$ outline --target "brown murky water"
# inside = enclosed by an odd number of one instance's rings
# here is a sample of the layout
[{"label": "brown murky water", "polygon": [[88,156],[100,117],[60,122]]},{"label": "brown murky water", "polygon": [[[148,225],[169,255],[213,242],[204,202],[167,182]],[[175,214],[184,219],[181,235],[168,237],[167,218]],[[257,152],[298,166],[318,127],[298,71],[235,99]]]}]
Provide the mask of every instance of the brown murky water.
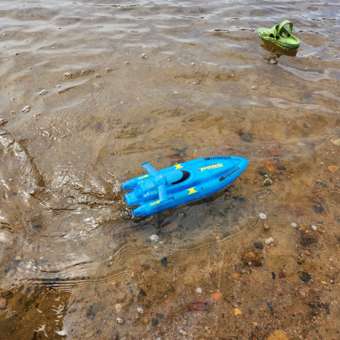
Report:
[{"label": "brown murky water", "polygon": [[[115,2],[107,0],[45,1],[2,0],[0,4],[0,105],[0,339],[143,339],[340,339],[339,307],[340,139],[340,3],[336,0],[320,1],[153,1]],[[200,156],[229,153],[242,154],[250,159],[250,168],[231,188],[211,200],[180,208],[143,221],[135,222],[124,217],[122,204],[116,191],[118,183],[141,173],[139,163],[149,159],[159,167]],[[255,34],[255,27],[267,26],[286,18],[292,19],[302,44],[296,56],[279,56],[262,48]],[[149,239],[154,233],[160,237],[156,243]],[[258,219],[261,212],[267,215],[266,221]]]}]

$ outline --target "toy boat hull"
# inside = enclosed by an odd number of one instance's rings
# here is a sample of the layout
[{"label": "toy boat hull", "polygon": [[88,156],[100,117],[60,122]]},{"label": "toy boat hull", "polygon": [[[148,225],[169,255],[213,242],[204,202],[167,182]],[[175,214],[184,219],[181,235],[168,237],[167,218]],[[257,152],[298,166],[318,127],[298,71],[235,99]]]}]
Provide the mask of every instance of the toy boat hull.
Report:
[{"label": "toy boat hull", "polygon": [[239,156],[218,156],[214,157],[199,158],[192,160],[159,170],[154,169],[151,164],[147,163],[142,165],[149,173],[127,181],[122,184],[122,190],[130,191],[124,195],[125,203],[131,208],[133,217],[147,217],[168,209],[173,208],[206,198],[224,189],[239,177],[246,169],[248,165],[248,160]]}]

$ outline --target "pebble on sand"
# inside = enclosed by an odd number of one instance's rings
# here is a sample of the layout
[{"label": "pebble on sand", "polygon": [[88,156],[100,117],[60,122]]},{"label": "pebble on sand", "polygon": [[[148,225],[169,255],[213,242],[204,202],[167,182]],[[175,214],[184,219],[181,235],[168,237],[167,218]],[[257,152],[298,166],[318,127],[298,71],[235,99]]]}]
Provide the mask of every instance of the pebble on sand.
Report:
[{"label": "pebble on sand", "polygon": [[266,186],[270,186],[274,183],[273,182],[269,177],[266,177],[263,182],[263,185]]},{"label": "pebble on sand", "polygon": [[267,219],[267,215],[265,213],[261,212],[262,213],[258,213],[260,214],[258,215],[261,220],[266,220]]},{"label": "pebble on sand", "polygon": [[144,313],[144,309],[140,306],[137,307],[137,311],[139,314],[143,314]]},{"label": "pebble on sand", "polygon": [[318,228],[316,225],[312,224],[311,227],[312,230],[316,231]]},{"label": "pebble on sand", "polygon": [[298,226],[298,224],[294,222],[292,222],[291,224],[291,228],[292,227],[296,229]]},{"label": "pebble on sand", "polygon": [[188,335],[187,334],[187,332],[182,329],[179,329],[179,333],[184,336]]},{"label": "pebble on sand", "polygon": [[266,245],[270,245],[274,243],[274,238],[272,237],[268,237],[270,238],[265,239],[265,243]]},{"label": "pebble on sand", "polygon": [[278,60],[275,58],[270,58],[269,61],[270,64],[274,65],[278,63]]},{"label": "pebble on sand", "polygon": [[116,320],[117,323],[120,324],[124,324],[124,319],[123,319],[119,317],[117,317]]},{"label": "pebble on sand", "polygon": [[56,334],[63,337],[66,336],[67,336],[67,331],[63,329],[59,331],[56,331]]},{"label": "pebble on sand", "polygon": [[64,75],[64,79],[72,79],[72,75],[73,76],[71,72],[65,72]]},{"label": "pebble on sand", "polygon": [[159,240],[159,236],[155,234],[154,234],[150,236],[150,240],[153,242],[158,242]]},{"label": "pebble on sand", "polygon": [[8,120],[1,118],[0,119],[0,126],[3,126],[7,124],[8,122]]},{"label": "pebble on sand", "polygon": [[7,306],[7,300],[5,298],[1,297],[0,298],[0,309],[5,309]]},{"label": "pebble on sand", "polygon": [[220,300],[221,300],[222,296],[221,292],[217,291],[211,294],[211,296],[212,300],[216,302]]},{"label": "pebble on sand", "polygon": [[338,139],[333,139],[331,140],[332,144],[337,145],[335,146],[340,146],[340,138]]},{"label": "pebble on sand", "polygon": [[283,330],[275,330],[274,332],[270,334],[267,338],[267,340],[289,340],[288,336],[286,334]]},{"label": "pebble on sand", "polygon": [[42,89],[39,93],[40,96],[46,95],[48,92],[46,89]]},{"label": "pebble on sand", "polygon": [[254,242],[253,244],[256,249],[258,249],[262,250],[264,247],[263,243],[260,241],[254,241]]},{"label": "pebble on sand", "polygon": [[115,304],[115,309],[117,313],[120,313],[122,309],[122,305],[120,303],[116,303],[118,304]]},{"label": "pebble on sand", "polygon": [[202,292],[202,288],[198,287],[197,287],[195,291],[196,291],[197,294],[202,294],[203,290]]},{"label": "pebble on sand", "polygon": [[27,105],[23,107],[21,111],[24,113],[26,113],[30,112],[31,108],[29,105]]},{"label": "pebble on sand", "polygon": [[233,311],[234,316],[241,316],[242,315],[242,311],[238,308],[234,308]]},{"label": "pebble on sand", "polygon": [[142,59],[146,59],[149,57],[144,53],[142,53],[141,56]]},{"label": "pebble on sand", "polygon": [[331,173],[335,173],[338,169],[339,168],[335,165],[330,165],[329,167],[328,165],[328,169]]}]

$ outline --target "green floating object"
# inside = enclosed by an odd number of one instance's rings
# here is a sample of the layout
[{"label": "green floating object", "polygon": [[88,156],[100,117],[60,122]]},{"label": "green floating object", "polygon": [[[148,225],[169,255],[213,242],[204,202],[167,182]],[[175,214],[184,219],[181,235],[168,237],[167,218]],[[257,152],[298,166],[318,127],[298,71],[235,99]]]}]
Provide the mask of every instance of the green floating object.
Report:
[{"label": "green floating object", "polygon": [[271,28],[259,28],[256,30],[259,36],[263,41],[271,43],[282,48],[292,49],[296,49],[300,46],[300,41],[293,33],[293,25],[289,20],[285,20],[278,24],[275,25]]}]

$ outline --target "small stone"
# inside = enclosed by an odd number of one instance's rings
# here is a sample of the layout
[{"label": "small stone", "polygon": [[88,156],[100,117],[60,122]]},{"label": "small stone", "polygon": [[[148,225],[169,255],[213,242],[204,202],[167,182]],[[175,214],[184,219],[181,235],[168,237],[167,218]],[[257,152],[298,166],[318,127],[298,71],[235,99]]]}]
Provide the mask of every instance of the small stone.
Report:
[{"label": "small stone", "polygon": [[305,247],[309,247],[314,244],[318,242],[317,234],[313,233],[309,232],[311,231],[306,231],[302,230],[300,233],[300,237],[299,241],[302,246]]},{"label": "small stone", "polygon": [[40,96],[46,95],[48,92],[46,89],[42,89],[39,93]]},{"label": "small stone", "polygon": [[315,231],[319,228],[315,225],[311,225],[311,229]]},{"label": "small stone", "polygon": [[124,63],[125,65],[129,65],[131,63],[129,61],[125,61]]},{"label": "small stone", "polygon": [[254,85],[252,85],[251,88],[253,90],[257,89],[258,88]]},{"label": "small stone", "polygon": [[299,273],[299,277],[304,283],[308,283],[312,278],[312,276],[308,273],[303,271]]},{"label": "small stone", "polygon": [[7,124],[8,122],[8,120],[1,118],[0,119],[0,126],[3,126]]},{"label": "small stone", "polygon": [[187,334],[187,332],[182,329],[179,329],[179,333],[184,336],[188,335]]},{"label": "small stone", "polygon": [[335,173],[338,169],[339,168],[335,165],[330,165],[329,167],[328,165],[328,169],[331,173]]},{"label": "small stone", "polygon": [[270,64],[274,65],[278,63],[278,60],[275,58],[270,58],[269,61]]},{"label": "small stone", "polygon": [[295,230],[298,226],[298,224],[294,222],[292,222],[291,224],[291,228],[292,226]]},{"label": "small stone", "polygon": [[64,79],[72,79],[72,75],[73,76],[71,72],[65,72],[64,75]]},{"label": "small stone", "polygon": [[162,266],[165,267],[169,266],[168,265],[168,258],[166,257],[162,257],[160,261]]},{"label": "small stone", "polygon": [[266,177],[263,182],[263,185],[266,186],[271,186],[273,182],[269,177]]},{"label": "small stone", "polygon": [[242,256],[242,262],[246,265],[251,266],[253,265],[258,267],[263,265],[262,264],[263,257],[261,253],[252,251],[246,251]]},{"label": "small stone", "polygon": [[56,334],[63,337],[67,336],[67,331],[64,329],[63,329],[59,331],[56,331]]},{"label": "small stone", "polygon": [[265,243],[266,245],[270,245],[274,243],[274,238],[272,237],[268,237],[270,238],[265,239]]},{"label": "small stone", "polygon": [[340,138],[338,139],[333,139],[331,140],[332,144],[337,145],[335,146],[340,146]]},{"label": "small stone", "polygon": [[242,311],[238,308],[234,308],[233,311],[234,316],[238,316],[237,317],[242,315]]},{"label": "small stone", "polygon": [[321,203],[315,203],[312,207],[315,213],[320,214],[324,213],[325,211],[325,209]]},{"label": "small stone", "polygon": [[271,228],[270,227],[268,224],[264,223],[263,228],[266,232],[267,231]]},{"label": "small stone", "polygon": [[144,313],[144,309],[140,306],[137,307],[137,311],[139,314],[143,314]]},{"label": "small stone", "polygon": [[197,294],[202,294],[202,288],[198,287],[197,287],[195,291]]},{"label": "small stone", "polygon": [[114,70],[110,67],[106,67],[108,68],[105,68],[105,72],[108,73],[112,72]]},{"label": "small stone", "polygon": [[121,325],[124,324],[124,319],[123,319],[119,317],[117,317],[116,320],[117,323]]},{"label": "small stone", "polygon": [[252,142],[254,138],[252,133],[250,132],[246,132],[241,130],[241,131],[238,132],[239,135],[242,141],[249,143],[251,143]]},{"label": "small stone", "polygon": [[255,241],[253,244],[256,249],[262,250],[264,247],[263,242],[261,241]]},{"label": "small stone", "polygon": [[115,309],[117,313],[120,313],[122,309],[122,305],[120,303],[116,303],[118,304],[115,304]]},{"label": "small stone", "polygon": [[24,113],[26,113],[30,112],[31,108],[29,105],[27,105],[23,107],[21,111]]},{"label": "small stone", "polygon": [[144,53],[142,53],[141,56],[142,59],[146,59],[149,57]]},{"label": "small stone", "polygon": [[276,330],[268,336],[267,340],[289,340],[288,336],[286,334],[283,330]]},{"label": "small stone", "polygon": [[154,234],[150,236],[150,240],[153,242],[158,242],[159,240],[159,236],[155,234]]},{"label": "small stone", "polygon": [[260,214],[258,215],[261,220],[266,220],[267,219],[267,215],[266,214],[261,212],[262,213],[258,213]]},{"label": "small stone", "polygon": [[211,296],[212,300],[216,302],[220,300],[221,300],[222,296],[222,293],[218,291],[217,291],[211,294]]},{"label": "small stone", "polygon": [[0,298],[0,309],[2,310],[6,308],[7,306],[7,300],[5,298],[1,297]]}]

